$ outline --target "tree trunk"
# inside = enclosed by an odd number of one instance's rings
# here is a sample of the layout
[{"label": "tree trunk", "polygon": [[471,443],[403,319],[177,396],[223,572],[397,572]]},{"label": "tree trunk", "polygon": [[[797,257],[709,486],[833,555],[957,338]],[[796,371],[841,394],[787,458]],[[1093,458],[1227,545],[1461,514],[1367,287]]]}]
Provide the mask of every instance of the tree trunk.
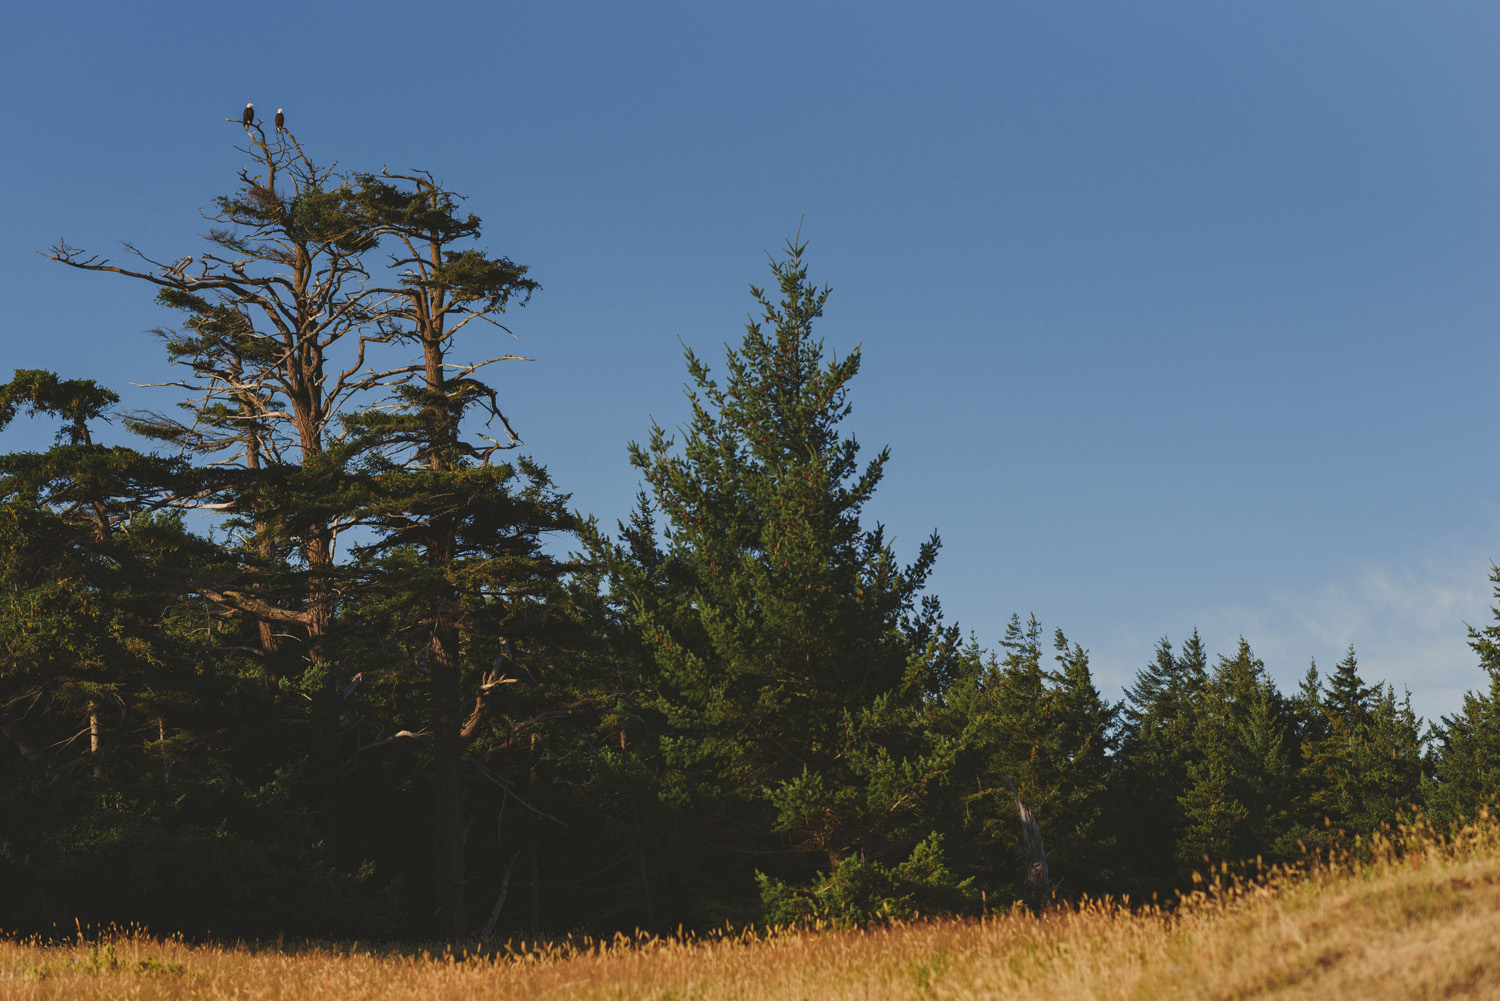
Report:
[{"label": "tree trunk", "polygon": [[478,933],[478,938],[482,940],[486,939],[492,934],[507,899],[512,870],[521,853],[519,849],[512,857],[505,870],[502,880],[500,890],[495,903],[485,924]]},{"label": "tree trunk", "polygon": [[533,936],[538,935],[540,930],[540,896],[539,853],[537,831],[538,823],[534,815],[531,819],[530,832],[530,854],[531,858],[530,889],[530,928]]},{"label": "tree trunk", "polygon": [[335,859],[342,843],[342,787],[343,757],[338,753],[342,714],[339,680],[330,660],[329,635],[334,619],[334,593],[327,576],[332,570],[332,545],[326,526],[315,524],[309,527],[304,549],[308,571],[308,583],[306,617],[308,669],[320,672],[322,678],[311,695],[311,723],[310,768],[317,813],[325,844]]},{"label": "tree trunk", "polygon": [[88,705],[88,714],[93,777],[97,779],[103,779],[103,768],[100,745],[100,723],[96,705],[91,700]]},{"label": "tree trunk", "polygon": [[639,855],[640,877],[644,900],[644,931],[653,932],[655,926],[652,899],[646,856],[643,850]]},{"label": "tree trunk", "polygon": [[1051,904],[1053,886],[1050,879],[1040,828],[1032,812],[1022,801],[1011,782],[1010,788],[1014,797],[1023,830],[1024,846],[1023,851],[1024,893],[1027,904],[1034,911],[1041,911]]},{"label": "tree trunk", "polygon": [[462,743],[460,733],[460,666],[458,661],[456,631],[440,622],[433,632],[429,669],[433,736],[434,792],[434,887],[435,933],[442,938],[460,938],[465,931],[463,798],[462,777]]}]

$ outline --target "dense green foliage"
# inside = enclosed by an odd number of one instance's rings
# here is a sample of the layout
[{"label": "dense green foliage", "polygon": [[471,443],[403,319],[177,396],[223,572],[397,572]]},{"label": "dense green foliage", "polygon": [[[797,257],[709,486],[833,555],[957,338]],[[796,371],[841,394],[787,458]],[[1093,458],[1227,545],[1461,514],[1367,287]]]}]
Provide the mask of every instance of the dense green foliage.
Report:
[{"label": "dense green foliage", "polygon": [[[1117,705],[1100,695],[1082,646],[1016,615],[993,653],[960,638],[925,585],[940,548],[935,534],[905,564],[863,510],[887,472],[887,450],[866,461],[845,428],[860,352],[830,353],[812,331],[830,296],[809,280],[801,242],[789,243],[720,374],[688,350],[690,415],[627,449],[645,484],[635,512],[613,535],[573,514],[536,459],[497,460],[519,440],[472,357],[479,328],[540,288],[524,266],[473,248],[481,224],[427,174],[342,176],[313,166],[293,140],[253,134],[249,148],[263,168],[222,199],[201,267],[127,271],[60,246],[56,260],[149,283],[185,325],[163,335],[168,362],[183,367],[187,418],[133,413],[124,425],[172,456],[95,442],[117,398],[97,384],[22,370],[0,389],[0,429],[26,414],[61,425],[54,448],[0,458],[0,929],[136,920],[187,934],[401,936],[829,920],[844,922],[1008,907],[1023,896],[1022,802],[1037,816],[1058,894],[1171,893],[1207,863],[1255,858],[1283,862],[1420,811],[1456,825],[1500,799],[1500,624],[1470,633],[1490,686],[1430,729],[1389,686],[1363,680],[1352,648],[1325,682],[1313,668],[1296,694],[1282,694],[1246,640],[1214,663],[1195,632],[1178,650],[1165,638]],[[550,536],[583,551],[563,561]]]}]

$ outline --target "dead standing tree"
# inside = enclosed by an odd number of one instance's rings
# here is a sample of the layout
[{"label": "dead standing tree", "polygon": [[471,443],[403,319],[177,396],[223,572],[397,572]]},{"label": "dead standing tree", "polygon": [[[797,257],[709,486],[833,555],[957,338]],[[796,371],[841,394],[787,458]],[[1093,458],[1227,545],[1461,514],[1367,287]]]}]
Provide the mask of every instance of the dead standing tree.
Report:
[{"label": "dead standing tree", "polygon": [[1020,798],[1013,781],[1008,781],[1017,809],[1023,832],[1023,892],[1027,905],[1034,911],[1038,912],[1046,908],[1051,902],[1054,887],[1050,879],[1040,827],[1031,811]]},{"label": "dead standing tree", "polygon": [[191,373],[170,385],[189,391],[186,420],[155,412],[132,414],[128,426],[203,461],[214,473],[180,504],[226,512],[241,531],[244,559],[237,573],[198,583],[197,591],[230,613],[253,618],[259,629],[259,654],[269,682],[294,681],[309,701],[312,729],[307,752],[326,839],[337,844],[340,698],[345,682],[335,647],[334,628],[338,594],[335,549],[339,535],[357,520],[359,480],[348,473],[355,457],[338,421],[412,366],[376,372],[366,360],[370,346],[391,339],[380,323],[391,296],[372,280],[364,258],[379,243],[381,228],[361,212],[346,177],[315,164],[286,129],[268,139],[262,126],[247,121],[245,153],[254,165],[240,171],[238,191],[215,199],[206,252],[169,261],[156,260],[125,244],[138,265],[123,267],[60,242],[46,256],[80,270],[117,273],[156,287],[158,301],[189,314],[180,331],[161,331],[170,359]]}]

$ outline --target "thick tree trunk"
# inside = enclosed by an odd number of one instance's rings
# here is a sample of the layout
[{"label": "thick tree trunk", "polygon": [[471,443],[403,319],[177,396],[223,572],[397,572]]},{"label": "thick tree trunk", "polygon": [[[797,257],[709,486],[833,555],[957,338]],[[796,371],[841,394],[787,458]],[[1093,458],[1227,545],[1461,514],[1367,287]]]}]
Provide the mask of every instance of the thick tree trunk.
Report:
[{"label": "thick tree trunk", "polygon": [[531,861],[530,884],[530,927],[533,937],[540,934],[540,871],[537,820],[533,815],[530,825],[530,851]]},{"label": "thick tree trunk", "polygon": [[[274,694],[278,691],[283,672],[280,655],[282,645],[275,624],[265,619],[259,619],[256,624],[263,672],[269,690]],[[247,424],[246,451],[246,469],[257,471],[262,468],[260,440],[253,424]],[[262,518],[257,510],[255,525],[256,535],[261,539],[257,547],[268,566],[275,554],[275,546],[270,536],[270,527]],[[240,413],[248,419],[254,412],[242,402]]]},{"label": "thick tree trunk", "polygon": [[429,666],[433,739],[434,787],[434,887],[435,932],[439,937],[460,938],[465,931],[463,794],[462,781],[462,743],[460,733],[460,672],[456,632],[440,621],[433,633]]},{"label": "thick tree trunk", "polygon": [[332,546],[327,527],[315,524],[309,529],[304,548],[308,570],[308,592],[306,616],[308,670],[319,672],[321,677],[311,696],[311,735],[309,766],[320,829],[327,847],[336,858],[342,842],[342,782],[343,762],[339,746],[342,713],[339,680],[330,660],[330,632],[334,618],[334,593],[327,576],[332,570]]},{"label": "thick tree trunk", "polygon": [[103,765],[101,756],[100,737],[100,719],[95,704],[91,701],[88,706],[88,715],[93,778],[103,779]]},{"label": "thick tree trunk", "polygon": [[1052,887],[1040,828],[1031,810],[1023,803],[1012,782],[1010,787],[1016,804],[1022,827],[1024,843],[1023,853],[1023,882],[1026,901],[1033,911],[1041,911],[1051,904]]},{"label": "thick tree trunk", "polygon": [[[430,667],[432,748],[434,771],[434,892],[436,935],[456,939],[465,933],[465,833],[463,813],[462,753],[466,735],[460,715],[460,684],[459,631],[450,614],[458,599],[446,582],[434,581],[438,592],[432,596],[431,613],[433,618]],[[422,338],[425,383],[428,391],[438,395],[445,391],[442,291],[424,290],[412,300]],[[452,444],[455,430],[444,407],[428,407],[425,465],[435,473],[445,469],[444,449]],[[448,518],[438,517],[430,524],[426,556],[433,569],[444,569],[452,562],[456,547],[454,527]],[[431,246],[433,265],[441,262],[440,248]]]}]

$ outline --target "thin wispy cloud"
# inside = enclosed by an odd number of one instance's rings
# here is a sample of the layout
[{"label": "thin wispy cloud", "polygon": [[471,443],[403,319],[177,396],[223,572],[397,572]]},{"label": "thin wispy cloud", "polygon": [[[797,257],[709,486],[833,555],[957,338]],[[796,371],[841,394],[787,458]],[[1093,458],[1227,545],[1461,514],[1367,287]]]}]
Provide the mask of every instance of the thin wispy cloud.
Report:
[{"label": "thin wispy cloud", "polygon": [[1352,644],[1366,680],[1380,680],[1410,691],[1415,709],[1430,720],[1457,710],[1464,691],[1480,686],[1482,677],[1467,640],[1467,627],[1485,625],[1491,614],[1490,563],[1477,555],[1446,560],[1422,560],[1403,565],[1368,565],[1348,575],[1303,587],[1284,587],[1269,591],[1260,603],[1218,608],[1203,625],[1204,634],[1222,648],[1244,634],[1284,687],[1295,681],[1313,658],[1325,674]]},{"label": "thin wispy cloud", "polygon": [[[1493,620],[1492,564],[1477,552],[1452,551],[1443,559],[1428,558],[1367,564],[1327,578],[1267,589],[1258,598],[1209,606],[1182,614],[1183,627],[1168,634],[1178,649],[1190,629],[1197,628],[1211,656],[1232,653],[1240,637],[1246,638],[1284,692],[1295,691],[1313,660],[1324,678],[1353,645],[1363,677],[1370,682],[1391,683],[1399,696],[1409,690],[1415,711],[1433,722],[1460,709],[1464,693],[1489,684],[1468,644],[1467,627],[1483,627]],[[1153,657],[1160,636],[1150,636],[1134,625],[1079,640],[1089,647],[1097,685],[1116,699]]]}]

